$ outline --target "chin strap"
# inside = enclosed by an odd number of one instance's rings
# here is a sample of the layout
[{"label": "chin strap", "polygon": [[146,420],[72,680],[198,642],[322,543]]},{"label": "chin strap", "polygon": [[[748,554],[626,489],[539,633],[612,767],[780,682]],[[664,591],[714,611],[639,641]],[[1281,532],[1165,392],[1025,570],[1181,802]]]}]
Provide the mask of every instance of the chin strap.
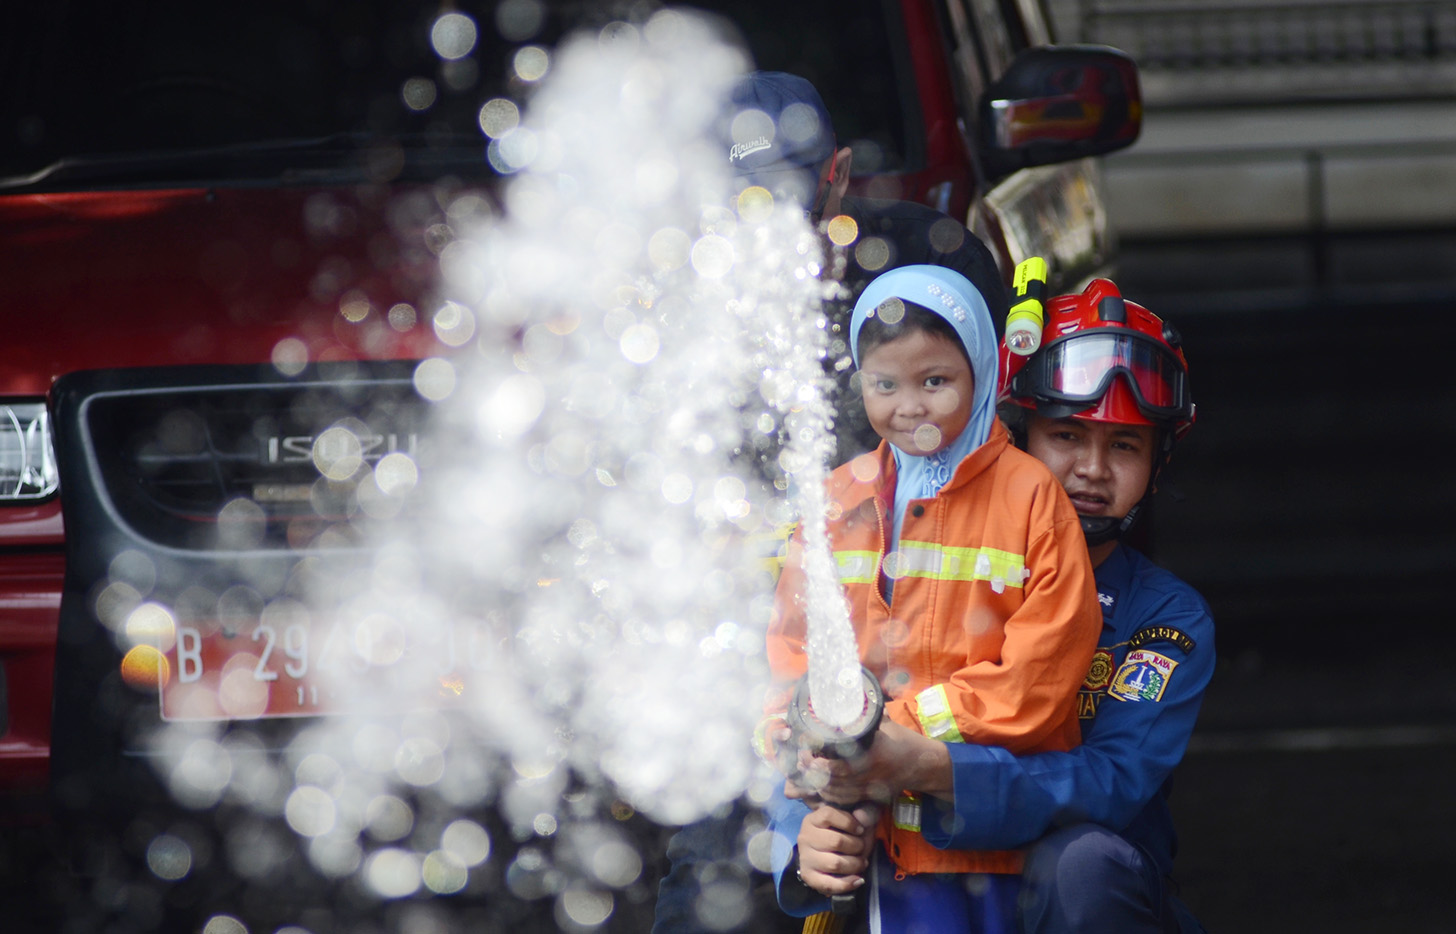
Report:
[{"label": "chin strap", "polygon": [[1114,517],[1088,517],[1078,516],[1088,547],[1094,546],[1119,539],[1131,529],[1139,517],[1146,497],[1134,505],[1121,520]]}]

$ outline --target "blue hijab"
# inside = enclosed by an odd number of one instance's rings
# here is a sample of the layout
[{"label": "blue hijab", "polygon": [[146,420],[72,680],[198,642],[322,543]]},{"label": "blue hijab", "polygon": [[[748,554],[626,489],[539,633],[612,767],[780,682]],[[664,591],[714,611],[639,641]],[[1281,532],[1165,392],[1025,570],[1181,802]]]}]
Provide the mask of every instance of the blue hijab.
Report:
[{"label": "blue hijab", "polygon": [[855,303],[850,326],[850,346],[856,368],[860,366],[857,342],[864,323],[880,304],[892,297],[915,303],[937,314],[950,323],[963,344],[971,364],[974,386],[971,416],[963,432],[946,447],[930,456],[907,452],[891,444],[897,470],[891,550],[898,545],[905,509],[911,500],[933,497],[949,480],[958,464],[987,440],[995,417],[995,393],[998,376],[998,345],[986,300],[968,278],[952,269],[934,265],[910,265],[889,270],[872,280]]}]

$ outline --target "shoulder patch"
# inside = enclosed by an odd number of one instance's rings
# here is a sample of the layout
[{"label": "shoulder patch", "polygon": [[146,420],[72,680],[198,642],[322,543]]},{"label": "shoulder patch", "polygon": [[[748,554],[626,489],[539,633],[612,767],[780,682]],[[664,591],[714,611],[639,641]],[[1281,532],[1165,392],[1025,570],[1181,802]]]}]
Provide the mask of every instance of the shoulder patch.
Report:
[{"label": "shoulder patch", "polygon": [[1179,663],[1158,653],[1142,650],[1136,650],[1129,653],[1115,675],[1107,694],[1122,701],[1159,701]]},{"label": "shoulder patch", "polygon": [[1093,655],[1087,676],[1082,687],[1086,691],[1100,691],[1106,688],[1111,680],[1113,669],[1113,656],[1111,650],[1100,648]]},{"label": "shoulder patch", "polygon": [[1197,644],[1193,639],[1183,632],[1173,627],[1165,626],[1153,626],[1137,631],[1128,642],[1130,648],[1137,649],[1150,643],[1162,641],[1171,642],[1186,653],[1191,653]]}]

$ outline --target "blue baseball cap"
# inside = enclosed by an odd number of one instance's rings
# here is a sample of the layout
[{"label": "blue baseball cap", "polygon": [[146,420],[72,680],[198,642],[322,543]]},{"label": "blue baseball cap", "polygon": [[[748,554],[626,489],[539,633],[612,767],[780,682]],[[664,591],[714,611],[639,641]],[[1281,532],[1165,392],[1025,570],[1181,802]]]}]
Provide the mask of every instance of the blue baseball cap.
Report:
[{"label": "blue baseball cap", "polygon": [[787,195],[809,207],[817,191],[820,166],[835,153],[835,139],[831,118],[817,90],[804,78],[783,72],[757,71],[744,76],[735,83],[730,94],[730,104],[723,135],[728,148],[727,157],[734,173],[743,183],[760,185],[779,195]]}]

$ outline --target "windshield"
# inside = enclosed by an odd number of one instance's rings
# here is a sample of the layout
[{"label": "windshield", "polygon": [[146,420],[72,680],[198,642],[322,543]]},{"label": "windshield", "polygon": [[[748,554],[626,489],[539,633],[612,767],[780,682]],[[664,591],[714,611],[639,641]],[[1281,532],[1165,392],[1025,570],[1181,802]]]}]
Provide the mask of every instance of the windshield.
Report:
[{"label": "windshield", "polygon": [[[126,172],[134,183],[186,174],[175,155],[227,152],[242,158],[210,165],[209,172],[224,177],[276,175],[286,169],[319,168],[350,161],[400,172],[420,163],[458,162],[489,173],[482,107],[496,98],[523,102],[556,42],[573,26],[598,27],[625,14],[619,5],[579,0],[413,1],[250,0],[246,3],[178,2],[123,3],[83,1],[19,5],[9,10],[0,45],[0,179],[33,176],[60,161],[81,159],[91,166],[78,174],[102,184],[108,173]],[[695,5],[727,13],[747,40],[759,67],[797,71],[818,84],[835,118],[841,141],[866,147],[865,170],[895,169],[903,165],[905,115],[898,96],[885,6],[878,0],[798,0],[794,3],[707,0]],[[657,4],[631,4],[635,16]]]}]

